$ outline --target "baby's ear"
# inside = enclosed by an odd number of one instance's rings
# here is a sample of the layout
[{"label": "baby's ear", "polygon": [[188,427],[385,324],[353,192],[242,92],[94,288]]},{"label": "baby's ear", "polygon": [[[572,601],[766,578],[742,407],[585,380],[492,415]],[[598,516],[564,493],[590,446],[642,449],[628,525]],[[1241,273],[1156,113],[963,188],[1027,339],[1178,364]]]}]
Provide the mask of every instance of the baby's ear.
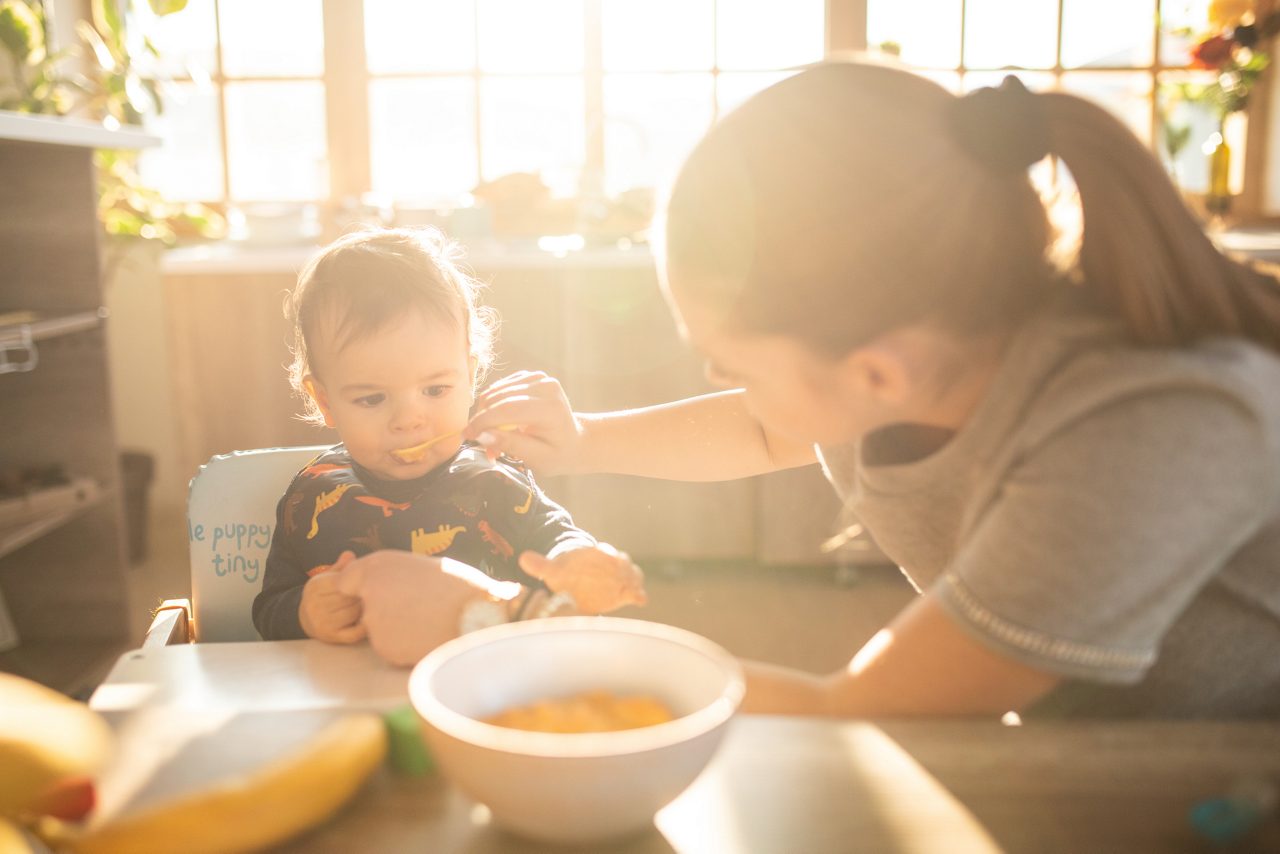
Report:
[{"label": "baby's ear", "polygon": [[316,382],[313,376],[309,375],[302,380],[302,385],[318,407],[324,419],[325,426],[331,428],[335,426],[332,419],[327,394],[322,385]]}]

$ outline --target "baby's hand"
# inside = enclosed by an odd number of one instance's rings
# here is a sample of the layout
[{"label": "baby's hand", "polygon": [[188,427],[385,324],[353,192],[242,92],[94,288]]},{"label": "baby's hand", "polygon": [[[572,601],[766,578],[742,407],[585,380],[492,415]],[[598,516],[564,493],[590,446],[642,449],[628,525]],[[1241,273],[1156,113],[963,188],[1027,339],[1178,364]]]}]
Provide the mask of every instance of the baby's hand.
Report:
[{"label": "baby's hand", "polygon": [[643,572],[632,562],[627,554],[619,552],[609,545],[602,543],[595,547],[574,549],[549,559],[534,552],[524,552],[519,559],[520,567],[530,575],[545,582],[553,592],[571,594],[582,612],[593,614],[607,613],[627,605],[644,605],[648,601],[643,586]]},{"label": "baby's hand", "polygon": [[305,633],[310,637],[332,643],[354,643],[364,639],[366,633],[362,622],[362,603],[360,598],[342,593],[338,588],[338,580],[342,569],[354,559],[354,552],[346,551],[330,567],[311,576],[304,586],[299,611],[299,619]]}]

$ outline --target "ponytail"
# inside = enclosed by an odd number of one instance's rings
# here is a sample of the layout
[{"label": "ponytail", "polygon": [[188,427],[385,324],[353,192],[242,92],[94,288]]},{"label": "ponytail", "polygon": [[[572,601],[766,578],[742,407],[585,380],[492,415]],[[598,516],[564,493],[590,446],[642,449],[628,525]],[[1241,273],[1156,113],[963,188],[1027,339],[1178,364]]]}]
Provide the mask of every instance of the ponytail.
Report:
[{"label": "ponytail", "polygon": [[1234,260],[1219,251],[1186,206],[1152,154],[1117,120],[1099,106],[1071,95],[1048,93],[1039,95],[1049,127],[1051,151],[1066,164],[1079,190],[1084,225],[1078,264],[1084,286],[1121,317],[1137,342],[1154,345],[1175,345],[1214,335],[1243,336],[1280,351],[1280,282],[1255,264]]}]

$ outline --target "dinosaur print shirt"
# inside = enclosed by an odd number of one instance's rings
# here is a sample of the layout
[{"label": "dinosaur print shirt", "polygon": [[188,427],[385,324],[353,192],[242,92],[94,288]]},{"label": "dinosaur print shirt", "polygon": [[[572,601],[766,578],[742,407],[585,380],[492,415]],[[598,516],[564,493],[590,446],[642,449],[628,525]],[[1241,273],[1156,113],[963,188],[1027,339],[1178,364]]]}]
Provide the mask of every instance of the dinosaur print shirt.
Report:
[{"label": "dinosaur print shirt", "polygon": [[355,462],[341,443],[320,454],[296,475],[278,504],[276,525],[264,572],[263,587],[253,603],[253,619],[258,632],[267,640],[305,638],[298,614],[303,587],[310,576],[323,571],[348,549],[361,556],[380,549],[400,549],[423,555],[448,556],[483,570],[493,577],[529,584],[541,584],[518,569],[517,556],[528,549],[552,557],[574,548],[596,545],[594,538],[574,525],[568,512],[547,498],[524,467],[506,456],[490,462],[482,448],[467,443],[449,460],[418,479],[403,481],[382,480]]}]

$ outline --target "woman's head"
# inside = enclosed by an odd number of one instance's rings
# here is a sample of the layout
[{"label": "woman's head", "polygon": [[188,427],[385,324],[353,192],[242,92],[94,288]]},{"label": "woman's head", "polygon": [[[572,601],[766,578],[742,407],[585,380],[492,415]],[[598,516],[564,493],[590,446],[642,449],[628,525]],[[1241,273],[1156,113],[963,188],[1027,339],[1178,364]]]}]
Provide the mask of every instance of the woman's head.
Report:
[{"label": "woman's head", "polygon": [[[963,341],[986,351],[1056,290],[1075,280],[1123,320],[1137,343],[1172,346],[1210,333],[1244,334],[1274,343],[1280,339],[1280,290],[1216,251],[1145,146],[1103,108],[1067,94],[1030,94],[1015,82],[960,98],[910,72],[879,65],[833,62],[807,70],[760,93],[720,121],[690,154],[669,195],[664,234],[664,284],[679,314],[697,317],[697,334],[728,344],[775,339],[800,347],[816,366],[836,368],[878,343],[924,339],[904,332],[933,329],[947,345],[938,351],[964,369]],[[1075,269],[1060,271],[1049,259],[1050,230],[1044,205],[1029,179],[1028,167],[1047,154],[1062,159],[1078,186],[1084,227]],[[871,381],[894,364],[885,361],[862,379]],[[770,382],[779,385],[780,372],[768,368]]]},{"label": "woman's head", "polygon": [[1049,234],[1044,211],[1024,169],[1000,173],[987,167],[963,147],[952,127],[954,96],[924,78],[882,66],[840,63],[812,68],[761,93],[717,124],[690,155],[671,193],[666,214],[666,270],[671,290],[713,303],[731,329],[792,336],[829,355],[840,355],[884,331],[930,318],[945,318],[957,328],[979,330],[995,327],[1020,314],[1043,293],[1052,275],[1044,254]]}]

